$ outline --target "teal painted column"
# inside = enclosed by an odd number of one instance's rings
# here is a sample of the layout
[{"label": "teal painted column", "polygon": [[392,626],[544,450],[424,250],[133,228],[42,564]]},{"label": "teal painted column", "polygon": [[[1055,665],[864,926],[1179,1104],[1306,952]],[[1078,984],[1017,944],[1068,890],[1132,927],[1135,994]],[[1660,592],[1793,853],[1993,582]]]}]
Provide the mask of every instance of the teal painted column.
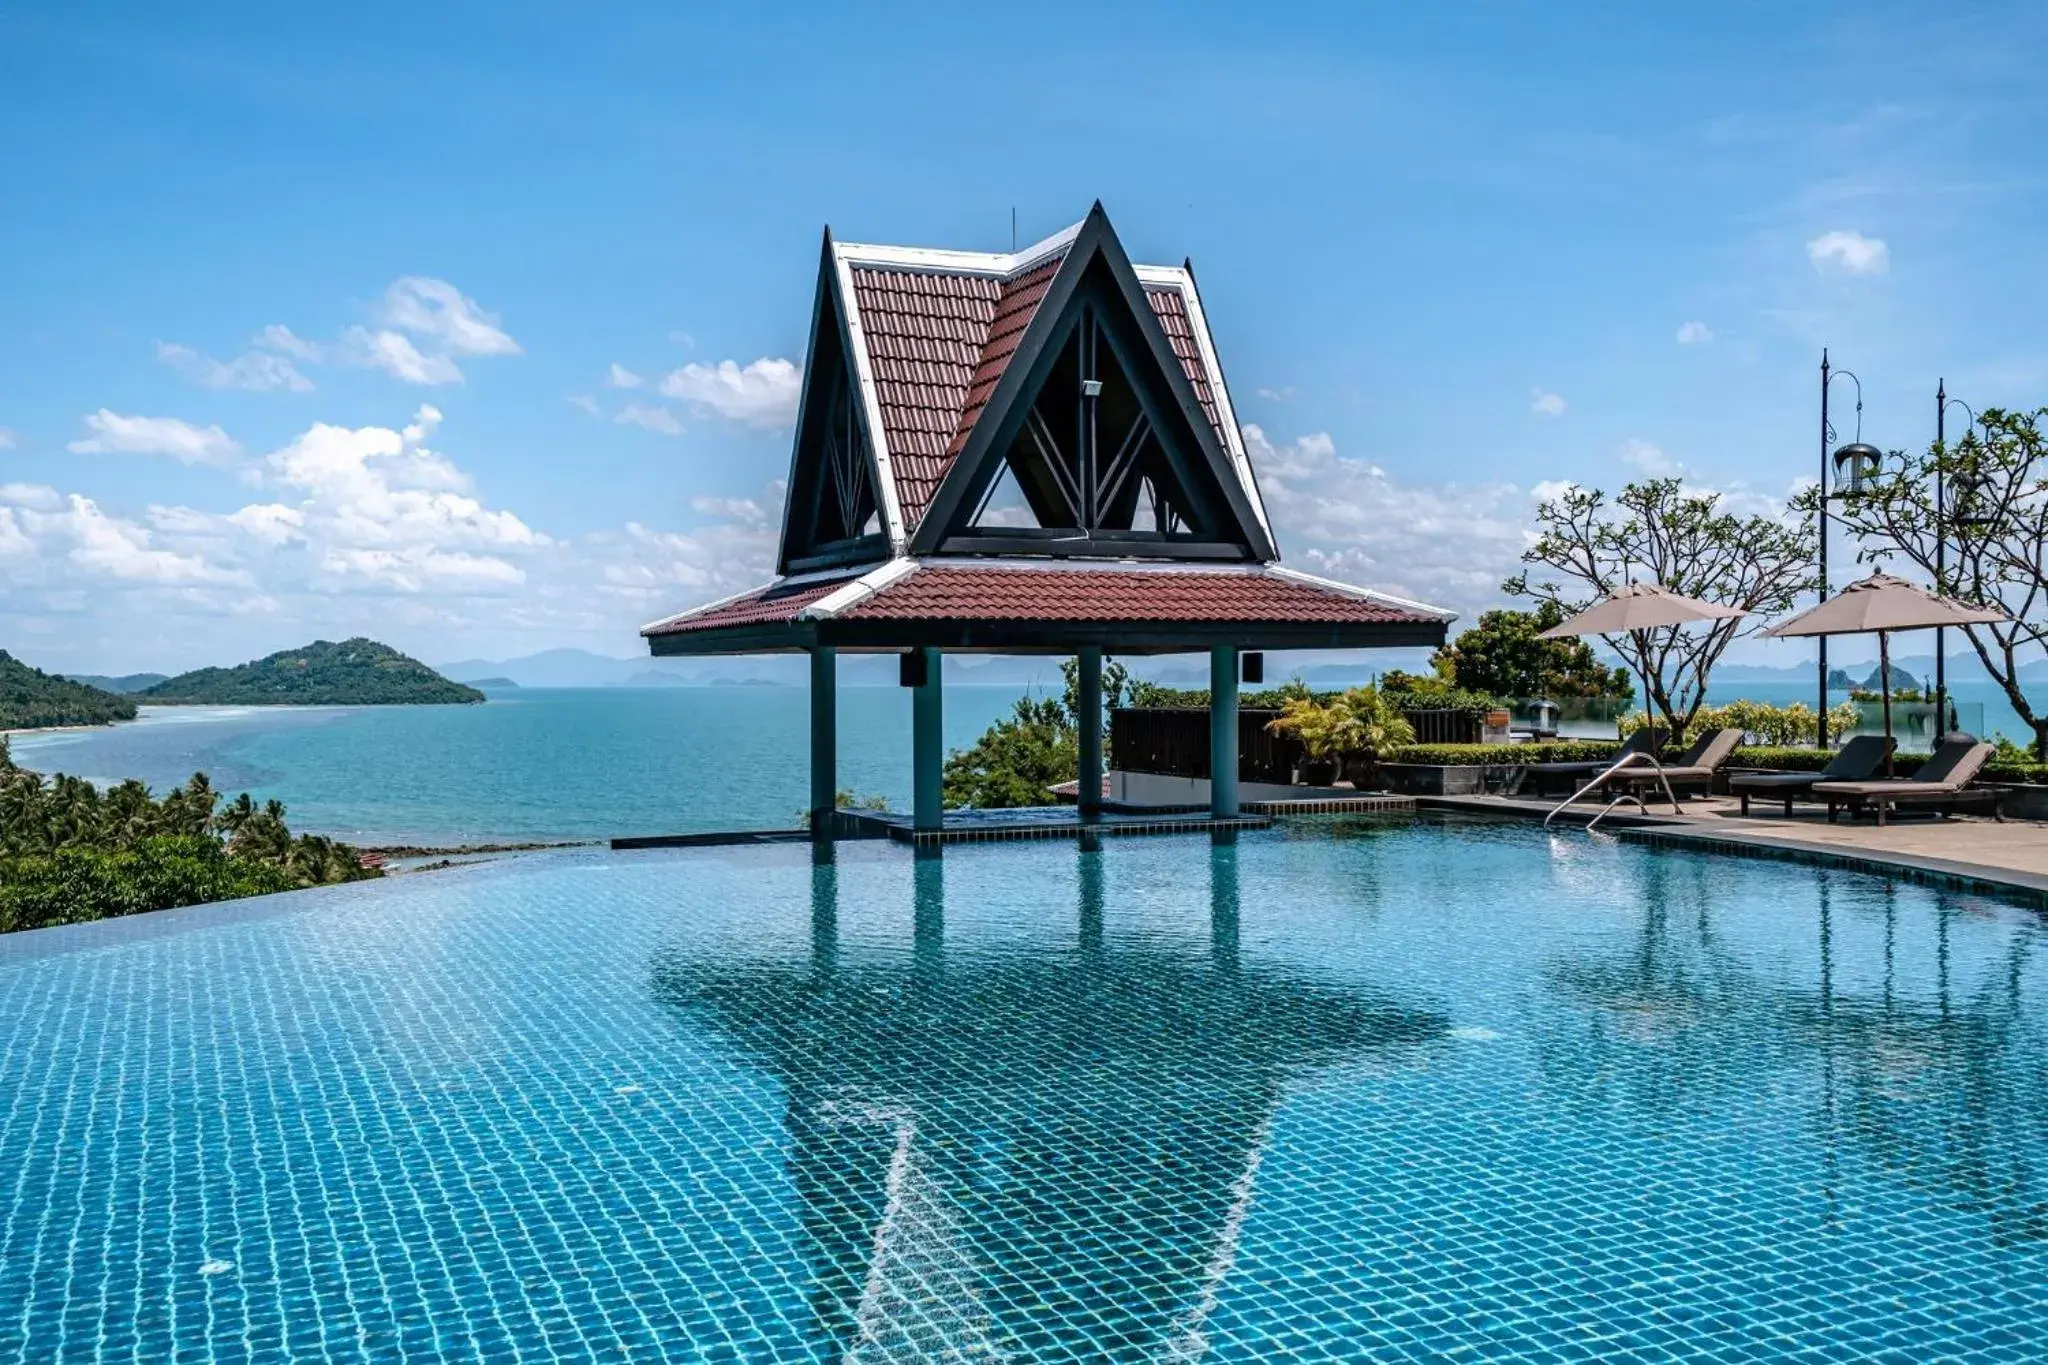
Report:
[{"label": "teal painted column", "polygon": [[836,768],[836,649],[821,646],[810,649],[810,799],[811,829],[814,839],[829,839],[832,835],[837,791]]},{"label": "teal painted column", "polygon": [[1238,766],[1239,748],[1238,649],[1233,646],[1214,646],[1211,651],[1210,757],[1211,813],[1214,818],[1233,818],[1239,815]]},{"label": "teal painted column", "polygon": [[924,649],[924,682],[913,689],[913,825],[916,830],[937,830],[942,828],[943,807],[942,782],[944,752],[942,718],[942,656],[937,649]]},{"label": "teal painted column", "polygon": [[1104,762],[1102,738],[1102,650],[1098,647],[1084,647],[1078,653],[1078,707],[1079,779],[1078,802],[1079,813],[1084,819],[1100,817],[1102,809],[1102,789]]}]

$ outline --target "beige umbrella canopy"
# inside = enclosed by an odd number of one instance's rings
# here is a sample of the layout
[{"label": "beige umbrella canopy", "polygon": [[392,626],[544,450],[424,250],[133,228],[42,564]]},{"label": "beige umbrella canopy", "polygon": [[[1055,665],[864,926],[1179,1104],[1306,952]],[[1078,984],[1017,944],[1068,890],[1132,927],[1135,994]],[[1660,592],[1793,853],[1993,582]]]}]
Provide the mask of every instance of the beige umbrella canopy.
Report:
[{"label": "beige umbrella canopy", "polygon": [[[1781,638],[1863,633],[1877,633],[1885,735],[1889,742],[1892,731],[1889,679],[1888,632],[1993,623],[2010,619],[2003,611],[1970,606],[1881,571],[1849,585],[1839,595],[1764,631],[1765,636]],[[1946,729],[1946,716],[1936,718],[1938,733]],[[1889,744],[1887,748],[1887,777],[1892,771]]]},{"label": "beige umbrella canopy", "polygon": [[[1657,584],[1632,584],[1542,633],[1538,637],[1548,639],[1641,632],[1650,629],[1702,621],[1732,619],[1748,614],[1742,609],[1715,604],[1677,594]],[[1649,715],[1650,691],[1646,667],[1643,676],[1645,713]]]}]

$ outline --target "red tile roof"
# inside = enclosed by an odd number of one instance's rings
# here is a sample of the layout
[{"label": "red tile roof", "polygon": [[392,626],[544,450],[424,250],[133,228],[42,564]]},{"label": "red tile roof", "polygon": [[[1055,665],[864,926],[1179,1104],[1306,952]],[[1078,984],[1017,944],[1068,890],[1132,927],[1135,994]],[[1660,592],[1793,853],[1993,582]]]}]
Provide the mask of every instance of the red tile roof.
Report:
[{"label": "red tile roof", "polygon": [[883,440],[890,457],[906,529],[914,528],[949,464],[949,453],[1003,290],[1003,281],[986,275],[856,267],[852,270],[855,296],[881,415]]},{"label": "red tile roof", "polygon": [[695,611],[657,623],[642,632],[647,635],[668,634],[711,629],[777,623],[793,620],[801,610],[850,581],[850,576],[827,581],[791,585],[779,581]]},{"label": "red tile roof", "polygon": [[[833,615],[840,620],[921,620],[1031,622],[1375,624],[1436,623],[1443,618],[1429,612],[1264,570],[1193,570],[1174,567],[1067,568],[1052,565],[981,567],[923,560],[917,568]],[[656,635],[796,621],[803,610],[852,580],[842,578],[793,588],[774,585],[696,614],[661,623],[645,632]]]},{"label": "red tile roof", "polygon": [[1227,451],[1231,446],[1200,351],[1181,291],[1173,287],[1151,287],[1146,290],[1148,300],[1212,427]]},{"label": "red tile roof", "polygon": [[[1065,257],[1054,254],[1006,280],[989,274],[855,265],[852,270],[854,289],[905,532],[915,531],[936,490],[967,441]],[[1151,286],[1146,296],[1221,443],[1231,448],[1182,293],[1174,286]]]},{"label": "red tile roof", "polygon": [[845,619],[922,619],[1169,622],[1401,623],[1437,621],[1437,616],[1274,573],[1258,571],[1116,568],[1093,569],[957,566],[926,562],[917,570],[839,614]]}]

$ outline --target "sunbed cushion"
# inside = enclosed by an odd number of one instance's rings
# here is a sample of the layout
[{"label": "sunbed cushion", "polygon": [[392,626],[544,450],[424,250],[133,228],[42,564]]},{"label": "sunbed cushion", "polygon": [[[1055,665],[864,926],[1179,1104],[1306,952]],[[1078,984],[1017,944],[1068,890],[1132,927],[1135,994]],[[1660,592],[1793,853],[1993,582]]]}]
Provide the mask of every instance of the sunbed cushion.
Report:
[{"label": "sunbed cushion", "polygon": [[1813,790],[1819,795],[1845,797],[1921,796],[1959,791],[1976,778],[1996,750],[1991,744],[1969,740],[1950,739],[1944,742],[1913,779],[1816,783]]}]

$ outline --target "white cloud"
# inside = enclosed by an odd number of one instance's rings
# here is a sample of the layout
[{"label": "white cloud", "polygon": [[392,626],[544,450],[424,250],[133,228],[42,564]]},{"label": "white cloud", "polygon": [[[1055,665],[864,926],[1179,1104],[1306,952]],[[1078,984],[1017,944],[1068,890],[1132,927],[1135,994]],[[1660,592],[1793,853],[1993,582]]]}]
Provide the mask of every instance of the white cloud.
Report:
[{"label": "white cloud", "polygon": [[217,425],[199,428],[178,419],[120,415],[103,408],[83,419],[91,436],[70,443],[68,449],[74,453],[164,455],[188,465],[226,465],[240,454],[240,447]]},{"label": "white cloud", "polygon": [[630,389],[640,387],[644,381],[641,376],[629,370],[617,362],[612,362],[609,368],[606,383],[611,387],[619,389]]},{"label": "white cloud", "polygon": [[1537,386],[1531,389],[1532,398],[1531,411],[1547,417],[1559,417],[1567,411],[1568,404],[1560,395],[1546,391]]},{"label": "white cloud", "polygon": [[793,419],[801,387],[801,371],[787,359],[762,357],[743,367],[729,359],[714,366],[693,363],[668,373],[659,386],[665,396],[689,402],[696,408],[730,420],[767,428],[785,427]]},{"label": "white cloud", "polygon": [[214,566],[196,554],[181,554],[155,545],[152,532],[136,523],[105,514],[94,500],[72,493],[63,509],[51,512],[29,512],[21,515],[26,529],[40,542],[46,538],[68,545],[67,560],[91,574],[121,582],[161,585],[184,584],[229,584],[246,582],[246,575]]},{"label": "white cloud", "polygon": [[1290,386],[1281,387],[1262,387],[1255,390],[1257,396],[1278,403],[1288,403],[1295,397],[1296,390]]},{"label": "white cloud", "polygon": [[646,430],[668,435],[678,435],[683,430],[680,422],[666,407],[629,404],[618,412],[614,419],[615,423],[641,426]]},{"label": "white cloud", "polygon": [[745,525],[764,525],[768,516],[761,504],[753,499],[698,495],[689,499],[692,510],[702,514],[719,517]]},{"label": "white cloud", "polygon": [[18,443],[14,431],[4,427],[0,427],[0,450],[14,449]]},{"label": "white cloud", "polygon": [[1837,229],[1822,234],[1806,243],[1807,252],[1816,270],[1824,272],[1833,271],[1849,275],[1873,275],[1887,273],[1890,253],[1884,240],[1867,237],[1855,230]]},{"label": "white cloud", "polygon": [[43,510],[49,510],[61,505],[62,499],[55,489],[42,485],[20,482],[0,483],[0,501]]},{"label": "white cloud", "polygon": [[594,417],[601,416],[601,409],[594,396],[589,394],[568,395],[565,401]]},{"label": "white cloud", "polygon": [[1548,480],[1539,482],[1530,489],[1531,499],[1538,504],[1557,501],[1578,486],[1576,482],[1571,480]]},{"label": "white cloud", "polygon": [[1290,564],[1468,613],[1500,601],[1499,583],[1517,569],[1533,511],[1529,493],[1509,483],[1452,484],[1402,483],[1373,462],[1341,456],[1328,433],[1311,433],[1282,446],[1273,443],[1259,426],[1248,424],[1242,430],[1266,503]]},{"label": "white cloud", "polygon": [[1686,321],[1676,331],[1676,342],[1681,345],[1703,344],[1714,340],[1715,332],[1704,323],[1699,321]]},{"label": "white cloud", "polygon": [[512,337],[497,326],[497,316],[484,311],[446,280],[406,275],[387,288],[381,319],[386,325],[440,342],[441,349],[458,354],[479,355],[522,354],[522,349]]},{"label": "white cloud", "polygon": [[342,356],[348,363],[377,368],[407,383],[432,386],[463,382],[463,374],[448,356],[422,354],[407,337],[395,331],[381,330],[373,333],[366,328],[352,327],[342,337]]},{"label": "white cloud", "polygon": [[304,539],[305,515],[299,509],[277,503],[248,505],[228,515],[226,520],[264,545],[277,546]]},{"label": "white cloud", "polygon": [[689,350],[694,350],[697,344],[696,340],[692,334],[687,331],[678,329],[669,333],[669,339]]},{"label": "white cloud", "polygon": [[1658,446],[1650,442],[1635,438],[1630,438],[1624,442],[1619,452],[1619,458],[1625,463],[1654,477],[1667,477],[1682,474],[1683,465],[1672,458]]},{"label": "white cloud", "polygon": [[295,392],[310,392],[314,386],[288,359],[261,351],[251,351],[230,361],[221,361],[205,356],[184,345],[159,342],[156,349],[158,359],[205,388],[259,391],[285,389]]},{"label": "white cloud", "polygon": [[272,324],[267,326],[252,340],[252,344],[303,360],[316,363],[324,360],[324,348],[297,336],[287,327],[281,324]]}]

